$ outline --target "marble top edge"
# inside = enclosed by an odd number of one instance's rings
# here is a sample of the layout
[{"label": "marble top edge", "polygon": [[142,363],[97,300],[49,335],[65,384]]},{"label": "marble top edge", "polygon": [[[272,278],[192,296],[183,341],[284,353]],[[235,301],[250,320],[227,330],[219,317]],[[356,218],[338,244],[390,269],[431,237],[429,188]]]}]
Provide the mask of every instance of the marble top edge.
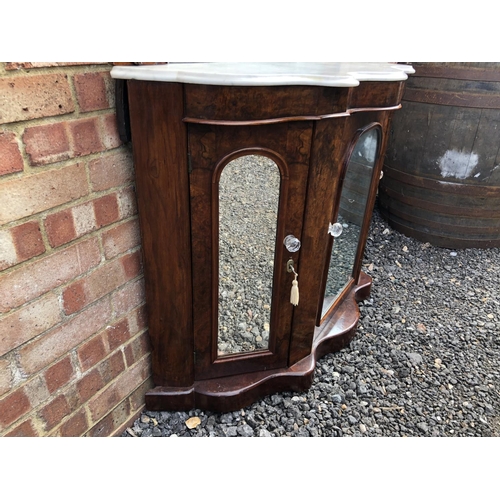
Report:
[{"label": "marble top edge", "polygon": [[314,85],[318,86],[349,87],[357,86],[363,81],[402,81],[416,71],[409,65],[386,63],[171,63],[163,65],[126,66],[115,66],[111,71],[111,76],[116,79],[131,79],[180,83],[238,86]]}]

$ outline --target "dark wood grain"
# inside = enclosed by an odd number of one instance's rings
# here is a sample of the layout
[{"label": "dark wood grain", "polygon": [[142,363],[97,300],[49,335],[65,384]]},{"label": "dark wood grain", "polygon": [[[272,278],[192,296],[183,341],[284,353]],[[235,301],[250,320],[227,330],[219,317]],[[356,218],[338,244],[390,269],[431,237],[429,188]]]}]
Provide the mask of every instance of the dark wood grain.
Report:
[{"label": "dark wood grain", "polygon": [[404,86],[404,82],[397,82],[360,82],[359,86],[350,89],[348,104],[348,109],[359,108],[373,108],[399,106]]},{"label": "dark wood grain", "polygon": [[152,344],[153,381],[158,385],[185,386],[191,384],[193,379],[193,350],[191,262],[191,241],[189,220],[190,204],[189,196],[186,128],[182,121],[182,86],[178,84],[164,84],[151,82],[132,81],[128,83],[134,161],[136,172],[137,198],[142,240],[149,330]]},{"label": "dark wood grain", "polygon": [[330,239],[328,233],[329,224],[332,220],[332,215],[346,148],[344,141],[344,128],[351,117],[315,122],[314,128],[309,175],[307,186],[306,203],[302,236],[302,244],[298,269],[301,298],[300,306],[296,308],[294,312],[290,353],[290,364],[294,364],[310,352],[313,339],[318,307],[318,299],[321,294],[322,278],[325,271],[325,262],[329,261],[328,249]]},{"label": "dark wood grain", "polygon": [[311,115],[324,115],[345,112],[347,108],[348,89],[310,86],[282,86],[264,87],[197,85],[185,85],[186,108],[185,117],[189,119],[240,121],[275,119],[282,117],[301,117]]}]

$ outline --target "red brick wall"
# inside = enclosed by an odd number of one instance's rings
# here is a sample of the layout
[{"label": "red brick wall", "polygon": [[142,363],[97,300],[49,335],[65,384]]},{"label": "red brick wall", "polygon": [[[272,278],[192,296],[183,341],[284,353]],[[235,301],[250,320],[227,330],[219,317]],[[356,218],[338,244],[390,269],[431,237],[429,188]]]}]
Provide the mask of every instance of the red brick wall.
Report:
[{"label": "red brick wall", "polygon": [[117,130],[114,107],[114,84],[108,73],[112,66],[106,63],[0,63],[0,436],[107,436],[118,432],[142,409],[145,391],[150,388],[150,356],[144,310],[145,306],[139,232],[135,201],[133,168],[130,147],[121,143]]}]

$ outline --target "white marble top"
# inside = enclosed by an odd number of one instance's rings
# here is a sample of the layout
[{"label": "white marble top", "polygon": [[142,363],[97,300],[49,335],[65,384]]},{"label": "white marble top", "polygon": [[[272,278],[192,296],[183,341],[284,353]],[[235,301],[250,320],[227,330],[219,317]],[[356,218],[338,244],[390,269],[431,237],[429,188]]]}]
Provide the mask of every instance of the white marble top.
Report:
[{"label": "white marble top", "polygon": [[310,85],[336,87],[351,87],[358,86],[361,81],[399,81],[407,79],[407,75],[415,72],[412,66],[389,63],[287,63],[220,63],[171,63],[163,65],[123,66],[115,66],[111,71],[111,77],[118,79],[129,79],[183,83],[237,86]]}]

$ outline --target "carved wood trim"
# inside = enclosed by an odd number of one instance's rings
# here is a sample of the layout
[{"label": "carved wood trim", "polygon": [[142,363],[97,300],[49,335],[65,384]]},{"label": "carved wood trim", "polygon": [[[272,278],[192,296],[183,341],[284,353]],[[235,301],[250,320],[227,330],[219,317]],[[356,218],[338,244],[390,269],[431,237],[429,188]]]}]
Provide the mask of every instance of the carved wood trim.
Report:
[{"label": "carved wood trim", "polygon": [[400,109],[402,107],[400,103],[399,105],[386,107],[374,107],[354,108],[346,110],[345,112],[320,115],[291,116],[259,120],[236,121],[205,119],[190,117],[184,117],[182,121],[187,123],[191,123],[207,125],[236,126],[244,126],[265,125],[295,121],[316,121],[335,118],[348,117],[355,113],[367,112],[391,111]]}]

